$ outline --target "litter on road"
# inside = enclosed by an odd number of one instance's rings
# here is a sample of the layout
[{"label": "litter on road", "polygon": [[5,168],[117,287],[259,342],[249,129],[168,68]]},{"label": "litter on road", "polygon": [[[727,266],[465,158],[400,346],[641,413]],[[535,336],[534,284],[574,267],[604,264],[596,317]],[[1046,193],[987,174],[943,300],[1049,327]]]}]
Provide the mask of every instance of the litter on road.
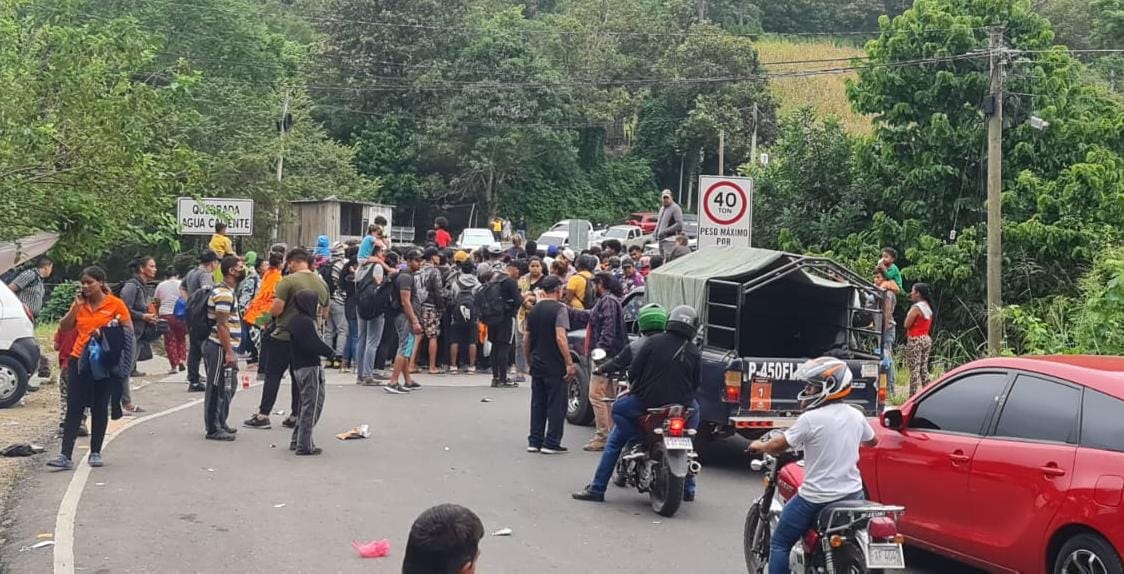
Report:
[{"label": "litter on road", "polygon": [[277,509],[285,507],[287,505],[284,503],[279,503],[281,504],[276,504],[272,506],[276,509]]},{"label": "litter on road", "polygon": [[488,403],[493,402],[493,399],[488,397],[483,397],[480,402],[484,403]]},{"label": "litter on road", "polygon": [[0,450],[0,456],[9,457],[25,457],[44,452],[45,450],[42,446],[34,445],[27,443],[14,443]]},{"label": "litter on road", "polygon": [[514,533],[511,528],[503,528],[498,530],[497,530],[492,533],[493,536],[510,536]]},{"label": "litter on road", "polygon": [[388,539],[383,539],[364,543],[353,541],[352,545],[362,558],[378,558],[388,556],[390,549],[390,543]]},{"label": "litter on road", "polygon": [[337,434],[336,438],[340,440],[346,440],[366,438],[370,437],[369,426],[370,425],[364,424],[353,427],[348,431]]}]

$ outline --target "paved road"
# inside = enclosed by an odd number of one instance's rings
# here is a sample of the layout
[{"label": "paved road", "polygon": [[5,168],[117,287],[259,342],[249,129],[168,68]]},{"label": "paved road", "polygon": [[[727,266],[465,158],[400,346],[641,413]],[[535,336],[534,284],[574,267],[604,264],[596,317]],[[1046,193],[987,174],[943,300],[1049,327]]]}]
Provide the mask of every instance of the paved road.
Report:
[{"label": "paved road", "polygon": [[[380,389],[358,387],[333,374],[316,440],[325,453],[318,457],[294,457],[287,449],[289,433],[275,416],[273,430],[241,429],[234,444],[204,441],[199,405],[149,420],[121,434],[104,452],[107,466],[92,471],[76,512],[75,565],[79,572],[398,572],[410,523],[424,509],[438,502],[453,501],[475,509],[489,531],[511,527],[513,537],[486,537],[482,544],[481,572],[614,572],[678,571],[708,573],[743,572],[740,538],[744,511],[760,491],[760,476],[747,469],[739,438],[705,449],[698,501],[686,505],[673,520],[652,514],[645,496],[611,487],[609,503],[601,504],[572,502],[568,494],[586,483],[598,458],[578,449],[590,434],[586,428],[568,427],[565,442],[573,451],[556,457],[524,453],[529,389],[501,390],[488,388],[484,377],[421,378],[427,389],[407,396],[388,395]],[[51,572],[51,549],[17,552],[18,547],[36,542],[36,533],[52,532],[59,501],[71,475],[36,472],[16,510],[15,535],[1,555],[10,572]],[[171,382],[152,385],[134,395],[153,412],[197,398]],[[391,539],[392,557],[366,560],[356,557],[350,541],[384,538]],[[912,572],[943,573],[968,571],[938,558],[911,553]],[[238,394],[231,415],[239,421],[257,405],[260,387]],[[331,436],[362,422],[371,425],[372,438],[342,442]],[[279,408],[288,409],[288,387],[282,389]]]}]

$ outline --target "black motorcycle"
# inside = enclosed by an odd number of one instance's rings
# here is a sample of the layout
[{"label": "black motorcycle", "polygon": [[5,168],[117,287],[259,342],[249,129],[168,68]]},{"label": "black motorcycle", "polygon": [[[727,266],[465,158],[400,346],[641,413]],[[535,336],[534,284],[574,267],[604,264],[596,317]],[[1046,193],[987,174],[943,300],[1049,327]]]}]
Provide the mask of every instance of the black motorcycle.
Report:
[{"label": "black motorcycle", "polygon": [[[653,510],[662,516],[671,517],[677,512],[683,500],[687,478],[698,474],[701,469],[697,454],[692,446],[696,430],[687,428],[687,421],[694,411],[682,405],[666,405],[648,410],[640,420],[642,436],[639,441],[625,448],[618,462],[613,482],[620,487],[632,486],[642,493],[648,493]],[[592,363],[599,365],[607,359],[606,351],[596,348],[591,354]],[[619,373],[612,374],[606,373],[622,392],[627,390],[627,383]]]}]

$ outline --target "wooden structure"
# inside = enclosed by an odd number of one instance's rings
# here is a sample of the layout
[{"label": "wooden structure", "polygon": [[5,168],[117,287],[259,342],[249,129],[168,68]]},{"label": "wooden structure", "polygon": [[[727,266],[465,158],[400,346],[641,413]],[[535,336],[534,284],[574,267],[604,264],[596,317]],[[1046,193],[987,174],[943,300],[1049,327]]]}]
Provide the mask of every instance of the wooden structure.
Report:
[{"label": "wooden structure", "polygon": [[393,217],[393,206],[361,201],[341,200],[334,195],[322,200],[297,200],[291,202],[292,217],[282,225],[279,240],[291,245],[315,246],[319,235],[328,235],[332,242],[353,239],[360,239],[365,235],[367,227],[378,215],[384,217],[390,223],[384,231],[388,236],[392,236]]}]

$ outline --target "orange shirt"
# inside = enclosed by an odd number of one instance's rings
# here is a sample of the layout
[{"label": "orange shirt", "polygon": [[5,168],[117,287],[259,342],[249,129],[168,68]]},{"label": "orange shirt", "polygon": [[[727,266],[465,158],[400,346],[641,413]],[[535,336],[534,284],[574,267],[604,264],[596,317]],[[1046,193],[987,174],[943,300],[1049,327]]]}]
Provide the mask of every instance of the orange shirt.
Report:
[{"label": "orange shirt", "polygon": [[262,277],[257,293],[243,314],[242,319],[251,326],[255,325],[259,317],[264,313],[268,313],[273,301],[276,287],[281,278],[281,273],[279,269],[275,269],[269,268]]},{"label": "orange shirt", "polygon": [[95,309],[88,303],[83,303],[79,308],[76,318],[76,329],[77,334],[71,354],[71,358],[80,358],[94,331],[105,326],[115,319],[124,322],[131,321],[128,307],[122,300],[115,296],[107,294],[99,307]]}]

